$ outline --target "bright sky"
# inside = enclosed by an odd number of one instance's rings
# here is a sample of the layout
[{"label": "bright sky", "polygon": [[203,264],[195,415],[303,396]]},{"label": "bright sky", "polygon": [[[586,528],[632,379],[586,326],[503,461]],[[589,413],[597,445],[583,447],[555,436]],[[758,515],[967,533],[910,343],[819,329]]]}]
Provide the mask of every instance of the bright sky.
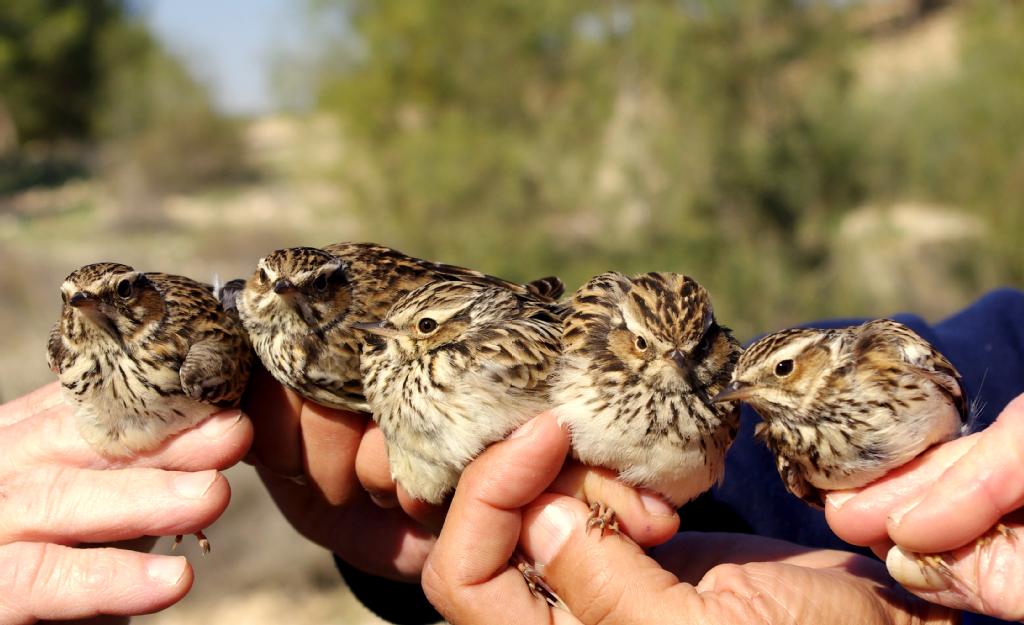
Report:
[{"label": "bright sky", "polygon": [[296,40],[302,4],[294,1],[280,0],[142,0],[134,4],[145,21],[171,52],[183,60],[198,78],[211,88],[216,101],[225,112],[239,114],[265,113],[276,108],[277,104],[270,81],[270,66],[274,52],[288,42]]}]

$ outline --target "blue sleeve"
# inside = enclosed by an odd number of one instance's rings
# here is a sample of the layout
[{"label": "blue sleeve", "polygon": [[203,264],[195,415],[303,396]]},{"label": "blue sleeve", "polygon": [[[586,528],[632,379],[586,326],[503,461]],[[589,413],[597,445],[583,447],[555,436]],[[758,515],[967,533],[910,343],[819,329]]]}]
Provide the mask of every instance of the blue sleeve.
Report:
[{"label": "blue sleeve", "polygon": [[[785,491],[770,454],[764,445],[754,440],[753,430],[760,417],[744,406],[739,436],[728,454],[725,480],[713,492],[682,509],[683,528],[707,531],[746,531],[815,547],[852,550],[871,555],[868,550],[853,547],[837,538],[828,528],[822,511],[811,508]],[[1024,392],[1024,291],[1002,289],[989,293],[964,310],[932,326],[917,316],[903,314],[892,317],[911,327],[947,356],[962,374],[969,398],[978,411],[977,429],[987,427],[1012,398]],[[809,325],[813,327],[840,327],[863,321],[850,319]],[[964,623],[1001,622],[972,615]]]}]

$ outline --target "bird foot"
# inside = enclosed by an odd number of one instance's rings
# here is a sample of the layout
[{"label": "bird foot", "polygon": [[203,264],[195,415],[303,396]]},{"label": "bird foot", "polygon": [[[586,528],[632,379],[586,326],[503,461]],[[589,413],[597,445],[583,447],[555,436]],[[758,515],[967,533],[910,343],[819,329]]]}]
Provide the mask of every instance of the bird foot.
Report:
[{"label": "bird foot", "polygon": [[[209,540],[201,530],[194,533],[193,535],[197,538],[199,547],[204,556],[210,553],[211,549],[211,545]],[[176,535],[171,548],[174,552],[181,543],[183,539],[183,535]]]},{"label": "bird foot", "polygon": [[527,563],[521,555],[517,554],[514,558],[516,567],[523,577],[532,595],[545,601],[550,606],[564,610],[568,612],[568,608],[562,600],[546,582],[541,574],[536,567]]},{"label": "bird foot", "polygon": [[590,507],[590,513],[587,523],[587,528],[588,534],[591,529],[595,527],[599,528],[600,534],[603,537],[606,530],[615,534],[622,536],[615,513],[611,508],[600,502],[593,502]]}]

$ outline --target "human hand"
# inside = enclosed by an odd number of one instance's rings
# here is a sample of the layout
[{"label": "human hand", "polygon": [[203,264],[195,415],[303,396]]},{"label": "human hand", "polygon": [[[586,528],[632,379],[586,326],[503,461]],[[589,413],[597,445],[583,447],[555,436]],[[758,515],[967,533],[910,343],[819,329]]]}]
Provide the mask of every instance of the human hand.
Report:
[{"label": "human hand", "polygon": [[192,586],[193,573],[185,558],[143,553],[115,547],[78,548],[87,543],[109,543],[142,537],[193,533],[212,523],[225,510],[231,493],[227,482],[217,471],[236,463],[250,446],[252,425],[237,409],[218,413],[193,429],[176,436],[155,451],[129,459],[112,460],[99,455],[79,436],[72,408],[63,402],[56,382],[0,407],[0,624],[26,624],[41,620],[85,619],[99,615],[131,615],[155,612],[180,600]]},{"label": "human hand", "polygon": [[[1009,403],[992,425],[986,430],[933,448],[909,464],[862,489],[829,495],[826,508],[827,520],[836,534],[850,543],[871,546],[887,563],[891,575],[908,589],[924,599],[952,607],[968,609],[1008,620],[1024,620],[1024,597],[1019,590],[1024,586],[1024,527],[1021,522],[1024,493],[1024,394]],[[918,565],[912,552],[927,554],[945,553],[951,576],[927,571]],[[988,533],[1000,521],[1015,532],[1016,538]],[[984,546],[974,541],[989,536],[992,542]]]},{"label": "human hand", "polygon": [[[306,400],[281,385],[261,368],[254,372],[249,394],[244,403],[255,424],[256,434],[250,457],[276,503],[293,526],[307,538],[327,548],[358,569],[381,577],[416,583],[448,509],[414,500],[391,477],[383,435],[368,415],[327,408]],[[551,489],[589,500],[601,500],[620,512],[620,526],[642,545],[657,544],[674,534],[679,524],[675,510],[659,500],[643,497],[617,481],[610,472],[569,462]]]},{"label": "human hand", "polygon": [[[494,445],[468,467],[462,477],[440,537],[424,568],[423,585],[430,600],[451,623],[636,623],[681,622],[710,623],[759,622],[953,623],[952,611],[917,600],[888,581],[880,563],[850,553],[806,549],[774,540],[748,536],[687,534],[653,550],[654,559],[629,541],[584,530],[589,509],[575,498],[544,492],[559,472],[569,441],[551,414],[541,415],[523,427],[510,440]],[[541,572],[572,612],[554,610],[530,594],[518,572],[508,567],[508,558],[519,544],[528,557],[544,564]]]},{"label": "human hand", "polygon": [[390,476],[383,436],[367,414],[333,409],[305,400],[273,379],[260,365],[252,371],[248,394],[242,402],[255,423],[255,439],[249,457],[274,500],[290,523],[305,537],[329,549],[357,568],[371,574],[401,581],[417,581],[424,562],[434,541],[434,535],[425,527],[438,513],[430,507],[401,495]]}]

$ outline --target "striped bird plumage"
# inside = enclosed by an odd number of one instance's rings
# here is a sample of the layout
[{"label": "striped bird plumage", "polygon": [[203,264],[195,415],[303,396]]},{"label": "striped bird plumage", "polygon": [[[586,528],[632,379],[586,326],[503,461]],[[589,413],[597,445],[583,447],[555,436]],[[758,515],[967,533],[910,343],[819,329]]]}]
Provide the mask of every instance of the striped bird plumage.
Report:
[{"label": "striped bird plumage", "polygon": [[723,476],[725,454],[738,430],[738,415],[735,404],[714,404],[710,401],[728,382],[740,348],[728,329],[717,323],[707,291],[693,279],[678,273],[650,273],[629,277],[612,271],[593,278],[573,296],[563,332],[563,352],[552,397],[561,419],[571,429],[574,453],[585,463],[615,469],[625,482],[653,490],[679,506],[711,486]]},{"label": "striped bird plumage", "polygon": [[549,379],[560,349],[562,308],[556,304],[500,286],[460,281],[433,282],[413,290],[395,303],[381,321],[359,325],[367,334],[362,356],[363,381],[371,411],[385,436],[392,475],[414,498],[438,504],[452,491],[463,468],[481,451],[548,406]]},{"label": "striped bird plumage", "polygon": [[737,364],[733,382],[722,397],[731,400],[741,399],[749,403],[764,419],[756,428],[757,436],[766,442],[776,458],[777,467],[788,490],[813,505],[822,506],[824,492],[863,486],[913,459],[930,446],[960,436],[967,427],[969,407],[958,371],[942,354],[907,326],[888,319],[878,319],[853,327],[834,329],[799,328],[780,331],[758,340],[745,351]]},{"label": "striped bird plumage", "polygon": [[59,376],[66,398],[75,405],[80,430],[88,442],[104,455],[119,457],[154,449],[170,436],[198,422],[218,408],[237,405],[249,375],[250,350],[240,321],[221,307],[210,286],[182,276],[160,273],[143,273],[120,263],[93,263],[68,275],[61,288],[62,315],[50,334],[47,351],[49,367]]},{"label": "striped bird plumage", "polygon": [[381,319],[396,301],[415,289],[430,282],[458,280],[505,289],[513,293],[532,296],[542,301],[553,302],[562,294],[563,286],[557,278],[545,278],[522,285],[465,268],[418,259],[382,245],[345,242],[318,248],[303,247],[278,250],[261,259],[255,272],[236,299],[238,308],[257,353],[270,373],[280,382],[310,400],[330,407],[363,411],[369,410],[363,390],[359,367],[360,337],[353,330],[353,324]]}]

